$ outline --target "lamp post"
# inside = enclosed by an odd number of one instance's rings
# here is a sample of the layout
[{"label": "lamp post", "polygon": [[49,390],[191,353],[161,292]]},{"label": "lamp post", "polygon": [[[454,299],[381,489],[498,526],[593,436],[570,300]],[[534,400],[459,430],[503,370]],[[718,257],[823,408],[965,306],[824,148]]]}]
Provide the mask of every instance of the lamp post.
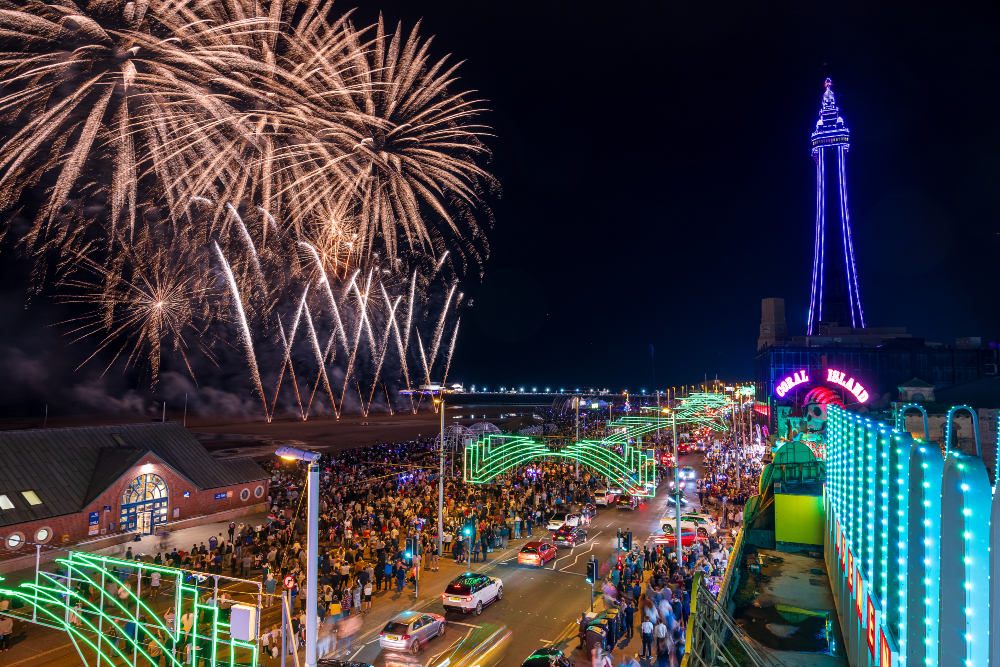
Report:
[{"label": "lamp post", "polygon": [[672,417],[672,429],[674,450],[675,486],[676,529],[675,534],[677,561],[678,569],[681,565],[682,547],[681,520],[681,495],[679,472],[679,450],[677,437],[676,420],[676,408],[671,411]]},{"label": "lamp post", "polygon": [[444,451],[445,444],[444,435],[444,417],[445,403],[443,393],[439,393],[439,397],[433,400],[439,407],[441,418],[440,451],[439,465],[438,514],[437,530],[438,542],[438,552],[439,556],[443,556],[443,531],[444,477],[444,462],[445,458]]},{"label": "lamp post", "polygon": [[318,513],[319,461],[322,456],[318,453],[285,446],[277,449],[276,454],[283,459],[305,461],[308,465],[308,483],[307,496],[308,508],[307,531],[307,563],[306,586],[310,589],[306,598],[311,604],[307,605],[306,614],[306,642],[305,667],[317,667],[317,608],[316,601],[318,577]]}]

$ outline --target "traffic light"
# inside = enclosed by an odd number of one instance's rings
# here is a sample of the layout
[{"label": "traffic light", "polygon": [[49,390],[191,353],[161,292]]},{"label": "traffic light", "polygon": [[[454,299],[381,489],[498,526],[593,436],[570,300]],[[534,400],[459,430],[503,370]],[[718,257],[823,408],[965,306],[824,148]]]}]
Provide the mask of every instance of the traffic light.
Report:
[{"label": "traffic light", "polygon": [[412,537],[407,537],[406,540],[405,552],[404,554],[406,559],[411,559],[418,554],[418,544],[416,538]]},{"label": "traffic light", "polygon": [[592,557],[590,561],[587,562],[587,583],[592,584],[596,582],[597,578],[597,561]]},{"label": "traffic light", "polygon": [[632,548],[632,532],[630,531],[625,533],[623,537],[624,540],[623,545],[623,549],[626,551],[630,551]]},{"label": "traffic light", "polygon": [[623,559],[621,555],[619,555],[617,561],[615,568],[617,570],[620,572],[622,571],[624,567],[623,563]]}]

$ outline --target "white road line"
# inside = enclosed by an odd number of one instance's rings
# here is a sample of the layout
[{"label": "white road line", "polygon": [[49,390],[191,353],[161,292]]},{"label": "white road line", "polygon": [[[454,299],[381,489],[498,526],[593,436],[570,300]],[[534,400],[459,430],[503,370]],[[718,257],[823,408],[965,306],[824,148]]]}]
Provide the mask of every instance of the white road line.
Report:
[{"label": "white road line", "polygon": [[[590,547],[585,551],[578,553],[575,558],[573,562],[563,568],[558,571],[564,571],[570,567],[574,566],[577,562],[580,556],[587,553],[591,552],[597,543],[595,542],[591,542]],[[601,530],[597,533],[600,534]]]},{"label": "white road line", "polygon": [[450,621],[445,625],[458,625],[471,628],[478,629],[482,627],[481,625],[476,625],[470,624],[454,621]]}]

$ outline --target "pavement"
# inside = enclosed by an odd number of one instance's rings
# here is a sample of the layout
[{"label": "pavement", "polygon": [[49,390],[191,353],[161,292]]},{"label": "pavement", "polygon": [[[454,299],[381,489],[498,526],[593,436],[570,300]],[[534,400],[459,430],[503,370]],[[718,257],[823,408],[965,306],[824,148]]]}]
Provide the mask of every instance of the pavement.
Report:
[{"label": "pavement", "polygon": [[[508,549],[487,554],[487,561],[459,566],[449,556],[441,559],[439,572],[421,571],[418,592],[409,584],[402,593],[382,591],[374,594],[372,612],[364,616],[362,628],[353,639],[349,652],[341,645],[339,658],[386,667],[386,654],[378,646],[378,633],[391,618],[405,610],[427,611],[443,615],[449,624],[445,637],[433,639],[410,665],[423,667],[468,632],[484,623],[506,625],[512,632],[511,646],[500,667],[519,665],[530,653],[546,645],[561,648],[579,665],[589,665],[590,657],[573,650],[577,645],[577,620],[600,595],[592,599],[591,586],[586,583],[586,562],[594,555],[607,573],[618,553],[611,543],[619,528],[632,531],[635,545],[649,543],[660,531],[661,519],[667,511],[665,482],[656,497],[648,500],[633,511],[600,508],[588,530],[588,540],[584,544],[560,550],[558,558],[542,567],[518,565],[516,555],[528,539],[511,540]],[[64,632],[19,621],[15,622],[11,651],[0,655],[0,667],[78,667],[82,660]],[[443,611],[440,595],[446,585],[460,573],[472,570],[503,579],[504,598],[491,604],[478,616]],[[175,546],[188,549],[220,533],[227,535],[228,521],[175,531],[165,538],[146,537],[141,541],[101,549],[100,554],[121,556],[130,545],[135,553],[165,553]],[[632,639],[623,639],[614,651],[615,665],[626,655],[637,656],[642,644],[637,633]],[[262,610],[261,631],[280,624],[280,606],[276,604]],[[700,455],[682,456],[681,465],[692,465],[701,474]],[[697,497],[693,480],[684,490],[696,509]],[[280,660],[268,656],[260,658],[264,667],[278,667]],[[264,515],[252,515],[240,518],[251,525],[263,519]],[[34,572],[8,574],[8,582],[14,582]],[[165,613],[166,600],[154,604],[154,611]],[[534,538],[548,537],[548,532],[534,529]],[[233,584],[242,589],[249,589],[248,584]],[[287,667],[295,666],[289,656]]]}]

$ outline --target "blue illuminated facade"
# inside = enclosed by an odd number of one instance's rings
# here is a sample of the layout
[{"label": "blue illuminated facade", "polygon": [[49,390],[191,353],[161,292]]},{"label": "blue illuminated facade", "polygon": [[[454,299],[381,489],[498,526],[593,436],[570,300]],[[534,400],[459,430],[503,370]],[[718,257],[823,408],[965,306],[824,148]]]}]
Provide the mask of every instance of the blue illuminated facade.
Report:
[{"label": "blue illuminated facade", "polygon": [[854,256],[846,188],[846,155],[849,149],[849,131],[840,115],[832,89],[832,80],[826,78],[819,119],[811,136],[812,156],[816,164],[817,186],[814,255],[807,336],[819,333],[819,322],[834,322],[853,328],[865,328]]}]

